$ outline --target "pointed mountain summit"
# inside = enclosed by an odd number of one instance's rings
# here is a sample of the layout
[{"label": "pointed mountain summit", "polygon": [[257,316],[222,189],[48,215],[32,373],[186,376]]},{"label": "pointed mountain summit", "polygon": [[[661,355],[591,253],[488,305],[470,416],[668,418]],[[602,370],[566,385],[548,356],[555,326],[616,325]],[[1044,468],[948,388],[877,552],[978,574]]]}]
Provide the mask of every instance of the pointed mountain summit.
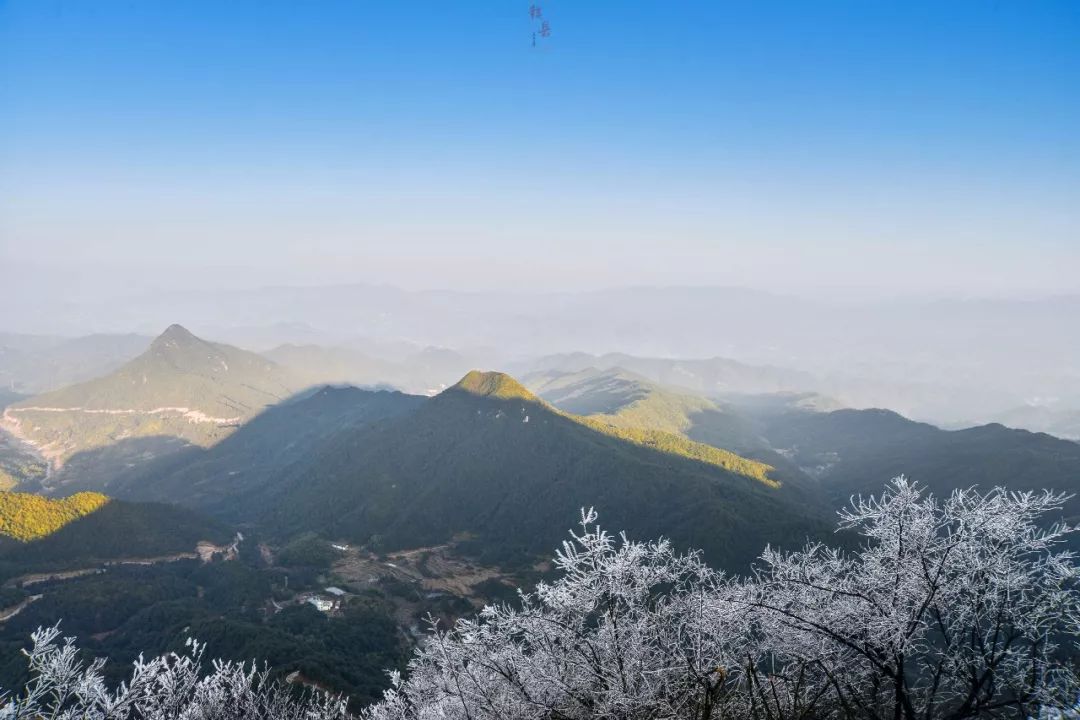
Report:
[{"label": "pointed mountain summit", "polygon": [[[239,370],[245,365],[271,367],[273,363],[253,353],[249,353],[230,346],[213,343],[202,339],[193,334],[181,325],[173,324],[154,340],[147,352],[135,361],[144,360],[144,364],[161,368],[168,367],[175,371],[188,374],[218,376],[235,368]],[[242,371],[249,371],[250,367]]]},{"label": "pointed mountain summit", "polygon": [[153,345],[178,345],[198,343],[202,341],[180,324],[173,324],[167,327],[164,332],[153,341]]},{"label": "pointed mountain summit", "polygon": [[170,325],[159,335],[152,341],[151,346],[161,349],[174,349],[195,346],[207,342],[198,337],[182,325],[174,323]]},{"label": "pointed mountain summit", "polygon": [[509,375],[501,372],[472,370],[468,373],[457,383],[445,392],[452,393],[466,393],[478,396],[503,400],[521,400],[529,402],[542,402],[523,385]]}]

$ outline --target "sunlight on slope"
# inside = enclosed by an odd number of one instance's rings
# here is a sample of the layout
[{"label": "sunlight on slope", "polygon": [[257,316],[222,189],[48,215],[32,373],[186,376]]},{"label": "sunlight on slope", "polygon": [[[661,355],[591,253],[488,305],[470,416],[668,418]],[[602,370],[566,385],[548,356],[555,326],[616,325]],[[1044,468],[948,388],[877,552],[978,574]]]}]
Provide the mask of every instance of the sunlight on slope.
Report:
[{"label": "sunlight on slope", "polygon": [[0,534],[24,542],[35,540],[48,536],[73,521],[99,509],[109,502],[109,497],[98,493],[83,492],[61,499],[54,499],[26,493],[0,492]]},{"label": "sunlight on slope", "polygon": [[568,417],[594,430],[633,444],[649,447],[658,451],[679,456],[719,467],[730,472],[745,476],[774,488],[780,487],[780,483],[767,475],[775,468],[767,464],[745,458],[732,452],[687,439],[679,435],[665,431],[642,428],[616,426],[598,417],[580,417],[567,414]]}]

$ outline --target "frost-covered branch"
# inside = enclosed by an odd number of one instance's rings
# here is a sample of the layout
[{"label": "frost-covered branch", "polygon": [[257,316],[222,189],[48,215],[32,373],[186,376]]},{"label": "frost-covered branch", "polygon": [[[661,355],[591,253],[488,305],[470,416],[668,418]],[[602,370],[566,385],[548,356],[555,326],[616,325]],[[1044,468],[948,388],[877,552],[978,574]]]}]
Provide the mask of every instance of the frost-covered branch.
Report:
[{"label": "frost-covered branch", "polygon": [[1020,716],[1074,700],[1075,681],[1064,658],[1075,652],[1069,618],[1075,616],[1078,602],[1076,570],[1072,555],[1059,547],[1072,528],[1062,525],[1042,526],[1046,514],[1059,510],[1066,497],[1049,493],[1011,493],[999,488],[984,495],[971,490],[956,491],[942,502],[928,496],[903,478],[896,479],[879,499],[857,499],[842,513],[839,526],[859,532],[867,541],[862,549],[849,555],[815,545],[795,553],[765,552],[763,568],[750,584],[756,617],[772,654],[789,664],[814,665],[848,681],[835,689],[836,701],[871,709],[875,716],[904,718],[973,717],[1010,710]]},{"label": "frost-covered branch", "polygon": [[178,720],[182,719],[221,720],[331,720],[347,717],[344,699],[319,693],[307,693],[299,697],[291,693],[289,688],[271,680],[266,671],[236,663],[212,661],[209,672],[202,672],[204,646],[193,640],[187,641],[187,654],[168,654],[146,661],[141,658],[135,663],[130,678],[113,691],[108,688],[101,673],[104,661],[82,662],[73,638],[61,638],[59,627],[38,629],[32,636],[33,647],[26,652],[32,678],[21,694],[3,698],[0,717],[6,720],[37,720],[44,717],[59,720]]}]

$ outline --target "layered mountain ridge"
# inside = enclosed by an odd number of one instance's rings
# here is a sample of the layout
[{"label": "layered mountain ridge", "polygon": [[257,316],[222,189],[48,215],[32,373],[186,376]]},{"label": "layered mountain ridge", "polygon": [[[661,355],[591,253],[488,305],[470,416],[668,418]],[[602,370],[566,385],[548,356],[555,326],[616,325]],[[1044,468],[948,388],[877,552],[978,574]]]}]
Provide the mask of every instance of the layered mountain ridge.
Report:
[{"label": "layered mountain ridge", "polygon": [[[848,493],[877,492],[887,479],[902,472],[945,492],[955,477],[1009,481],[1024,489],[1037,481],[1065,491],[1076,486],[1074,444],[989,426],[956,433],[870,410],[823,411],[820,398],[794,393],[711,397],[620,367],[541,371],[520,381],[502,372],[472,370],[435,397],[331,386],[304,393],[295,373],[257,354],[201,339],[176,324],[153,341],[145,353],[102,378],[12,403],[6,421],[52,455],[55,470],[44,486],[50,491],[97,490],[122,499],[178,503],[229,520],[271,529],[276,538],[312,532],[378,548],[396,549],[453,542],[500,561],[520,562],[556,544],[582,507],[597,506],[608,524],[641,536],[668,535],[685,547],[701,547],[716,564],[744,568],[766,543],[799,543],[829,529],[832,509]],[[1008,479],[992,463],[1012,469]]]}]

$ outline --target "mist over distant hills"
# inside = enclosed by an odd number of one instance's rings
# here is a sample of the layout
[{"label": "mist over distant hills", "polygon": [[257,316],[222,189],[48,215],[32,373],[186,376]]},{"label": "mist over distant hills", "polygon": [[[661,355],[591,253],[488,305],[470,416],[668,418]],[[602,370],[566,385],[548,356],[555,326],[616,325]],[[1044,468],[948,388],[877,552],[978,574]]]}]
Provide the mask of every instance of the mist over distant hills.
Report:
[{"label": "mist over distant hills", "polygon": [[55,389],[102,375],[111,371],[145,350],[153,337],[133,333],[95,334],[72,338],[32,334],[0,333],[0,389],[10,392],[32,394]]},{"label": "mist over distant hills", "polygon": [[[413,391],[435,390],[469,366],[503,367],[520,374],[543,368],[532,359],[559,353],[619,354],[664,360],[720,358],[749,366],[771,366],[793,390],[819,392],[853,407],[888,407],[914,418],[952,426],[999,420],[1074,437],[1080,405],[1080,371],[1068,359],[1080,354],[1080,295],[1032,299],[896,299],[831,300],[725,287],[644,287],[556,293],[409,291],[387,286],[345,285],[325,287],[274,287],[203,292],[170,292],[85,301],[76,307],[48,297],[4,321],[4,329],[38,333],[140,332],[152,335],[179,317],[199,336],[263,352],[282,346],[341,348],[382,361],[396,362],[430,347],[448,348],[469,359],[446,372],[436,372],[407,388]],[[323,355],[300,363],[323,368],[343,360]]]},{"label": "mist over distant hills", "polygon": [[[968,359],[976,348],[998,349],[989,360],[1047,356],[1053,348],[1077,348],[1080,340],[1065,322],[1080,310],[1080,295],[1033,299],[926,299],[918,298],[830,300],[784,293],[724,287],[644,287],[556,293],[431,291],[409,291],[394,287],[358,284],[320,287],[270,287],[248,290],[152,293],[86,301],[77,308],[58,308],[50,297],[3,320],[2,330],[41,334],[84,335],[95,332],[141,332],[152,335],[179,318],[197,334],[262,350],[281,344],[324,344],[358,338],[381,341],[402,341],[456,348],[487,347],[518,356],[580,351],[676,357],[724,356],[755,363],[767,362],[815,370],[810,361],[841,357],[858,347],[866,360],[910,357]],[[1036,335],[1043,341],[1043,353],[1029,346]],[[1024,340],[1021,346],[1000,346],[1008,339]]]}]

